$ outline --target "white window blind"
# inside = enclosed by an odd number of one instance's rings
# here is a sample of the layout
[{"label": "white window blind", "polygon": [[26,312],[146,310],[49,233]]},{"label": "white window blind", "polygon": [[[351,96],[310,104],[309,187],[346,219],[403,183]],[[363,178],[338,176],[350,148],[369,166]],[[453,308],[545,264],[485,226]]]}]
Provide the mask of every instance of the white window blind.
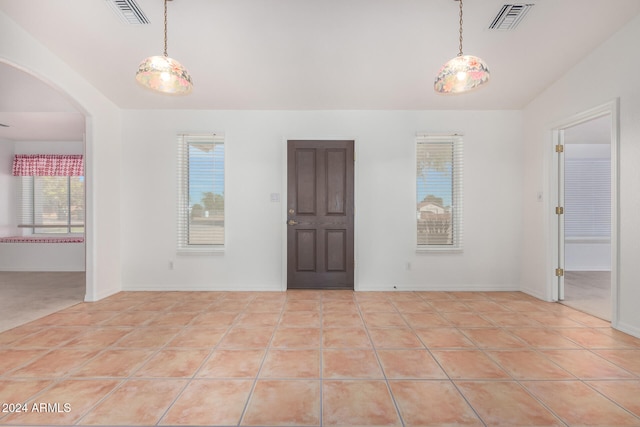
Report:
[{"label": "white window blind", "polygon": [[566,158],[565,164],[564,218],[565,234],[567,238],[587,239],[592,238],[610,238],[611,222],[611,173],[610,160],[590,158],[582,159],[570,159]]},{"label": "white window blind", "polygon": [[179,152],[179,175],[178,226],[178,246],[179,250],[195,251],[222,248],[225,242],[225,149],[223,136],[214,134],[204,135],[187,134],[178,136]]},{"label": "white window blind", "polygon": [[462,183],[463,163],[463,150],[462,137],[457,135],[421,135],[416,138],[416,199],[417,241],[418,249],[451,250],[462,250],[462,211],[463,189]]},{"label": "white window blind", "polygon": [[33,234],[59,234],[84,233],[84,176],[17,176],[18,183],[18,226]]}]

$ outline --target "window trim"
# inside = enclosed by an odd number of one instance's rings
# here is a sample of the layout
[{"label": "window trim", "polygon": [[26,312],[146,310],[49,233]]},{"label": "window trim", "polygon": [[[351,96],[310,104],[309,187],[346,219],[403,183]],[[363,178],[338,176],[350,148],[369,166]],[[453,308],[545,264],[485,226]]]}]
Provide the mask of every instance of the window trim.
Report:
[{"label": "window trim", "polygon": [[[462,133],[443,134],[427,133],[417,133],[414,142],[414,149],[413,170],[416,172],[413,178],[414,184],[413,216],[415,247],[416,253],[459,253],[463,252],[464,235],[463,231],[464,197],[464,142]],[[434,245],[418,244],[417,223],[418,185],[417,165],[418,159],[418,148],[419,144],[430,142],[451,142],[453,146],[454,164],[454,170],[453,174],[454,182],[452,186],[453,193],[452,198],[453,210],[453,243],[450,245]]]},{"label": "window trim", "polygon": [[[178,162],[177,173],[178,182],[177,219],[177,255],[211,255],[222,254],[225,252],[228,238],[226,197],[227,191],[227,162],[228,158],[227,149],[227,142],[224,134],[215,132],[217,133],[181,133],[177,135],[178,147],[178,154],[177,158]],[[223,173],[224,186],[223,191],[225,195],[225,205],[223,214],[224,228],[224,238],[222,244],[200,245],[190,245],[187,240],[188,226],[189,217],[188,210],[189,202],[188,185],[189,181],[187,156],[189,143],[195,140],[200,140],[204,142],[210,142],[224,146]]]}]

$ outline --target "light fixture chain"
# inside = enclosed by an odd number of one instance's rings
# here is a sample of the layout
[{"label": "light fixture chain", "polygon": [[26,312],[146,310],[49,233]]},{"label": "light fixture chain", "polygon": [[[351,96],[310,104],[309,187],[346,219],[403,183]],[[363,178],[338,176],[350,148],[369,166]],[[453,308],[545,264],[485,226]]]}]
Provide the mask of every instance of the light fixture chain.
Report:
[{"label": "light fixture chain", "polygon": [[458,0],[460,4],[459,19],[459,52],[458,56],[463,56],[463,0]]},{"label": "light fixture chain", "polygon": [[167,47],[167,0],[164,0],[164,56],[168,58]]}]

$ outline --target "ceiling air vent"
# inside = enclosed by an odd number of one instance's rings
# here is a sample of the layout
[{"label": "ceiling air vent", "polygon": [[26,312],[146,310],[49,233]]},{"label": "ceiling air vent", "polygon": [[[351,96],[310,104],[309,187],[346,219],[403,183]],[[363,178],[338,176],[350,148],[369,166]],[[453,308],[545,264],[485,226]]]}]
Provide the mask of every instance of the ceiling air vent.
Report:
[{"label": "ceiling air vent", "polygon": [[111,8],[120,18],[125,23],[134,25],[149,24],[149,20],[134,0],[105,0],[106,2]]},{"label": "ceiling air vent", "polygon": [[502,30],[511,30],[515,29],[529,11],[535,4],[504,4],[489,27],[489,29]]}]

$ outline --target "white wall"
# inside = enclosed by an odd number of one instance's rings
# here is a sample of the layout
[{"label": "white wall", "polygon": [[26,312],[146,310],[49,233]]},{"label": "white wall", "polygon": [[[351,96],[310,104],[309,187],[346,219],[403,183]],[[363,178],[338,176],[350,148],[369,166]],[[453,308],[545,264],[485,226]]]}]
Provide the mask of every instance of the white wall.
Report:
[{"label": "white wall", "polygon": [[[548,261],[550,243],[547,223],[552,204],[548,197],[550,169],[549,158],[547,150],[551,149],[551,129],[554,123],[618,98],[620,107],[619,186],[619,309],[613,326],[640,337],[640,310],[636,309],[640,297],[640,264],[637,259],[640,252],[640,221],[636,218],[640,208],[640,121],[640,80],[629,74],[629,70],[640,70],[640,56],[629,54],[637,51],[636,41],[640,39],[640,17],[636,17],[627,25],[528,105],[524,110],[525,159],[523,196],[524,200],[523,208],[525,228],[522,257],[522,290],[550,300],[549,271],[553,267]],[[546,203],[538,203],[535,198],[538,191],[545,191]]]},{"label": "white wall", "polygon": [[[352,138],[356,141],[356,287],[361,290],[420,289],[481,290],[518,289],[522,224],[521,173],[523,162],[522,154],[521,113],[516,111],[424,111],[310,111],[304,112],[252,111],[125,111],[123,119],[124,134],[122,180],[122,265],[124,289],[257,289],[280,290],[283,283],[282,256],[284,218],[282,204],[270,202],[270,193],[283,193],[284,148],[286,139],[311,139]],[[228,244],[224,254],[212,256],[176,256],[176,176],[177,132],[206,132],[226,133],[227,175],[226,199]],[[465,172],[464,229],[464,252],[456,254],[415,254],[415,132],[445,133],[453,131],[464,133]],[[171,260],[175,269],[168,269]]]},{"label": "white wall", "polygon": [[69,98],[86,117],[87,126],[86,131],[86,238],[87,252],[86,269],[87,283],[86,300],[96,300],[121,290],[120,239],[120,181],[121,147],[122,143],[120,110],[80,75],[7,17],[4,13],[0,12],[0,60],[31,73],[59,90]]}]

